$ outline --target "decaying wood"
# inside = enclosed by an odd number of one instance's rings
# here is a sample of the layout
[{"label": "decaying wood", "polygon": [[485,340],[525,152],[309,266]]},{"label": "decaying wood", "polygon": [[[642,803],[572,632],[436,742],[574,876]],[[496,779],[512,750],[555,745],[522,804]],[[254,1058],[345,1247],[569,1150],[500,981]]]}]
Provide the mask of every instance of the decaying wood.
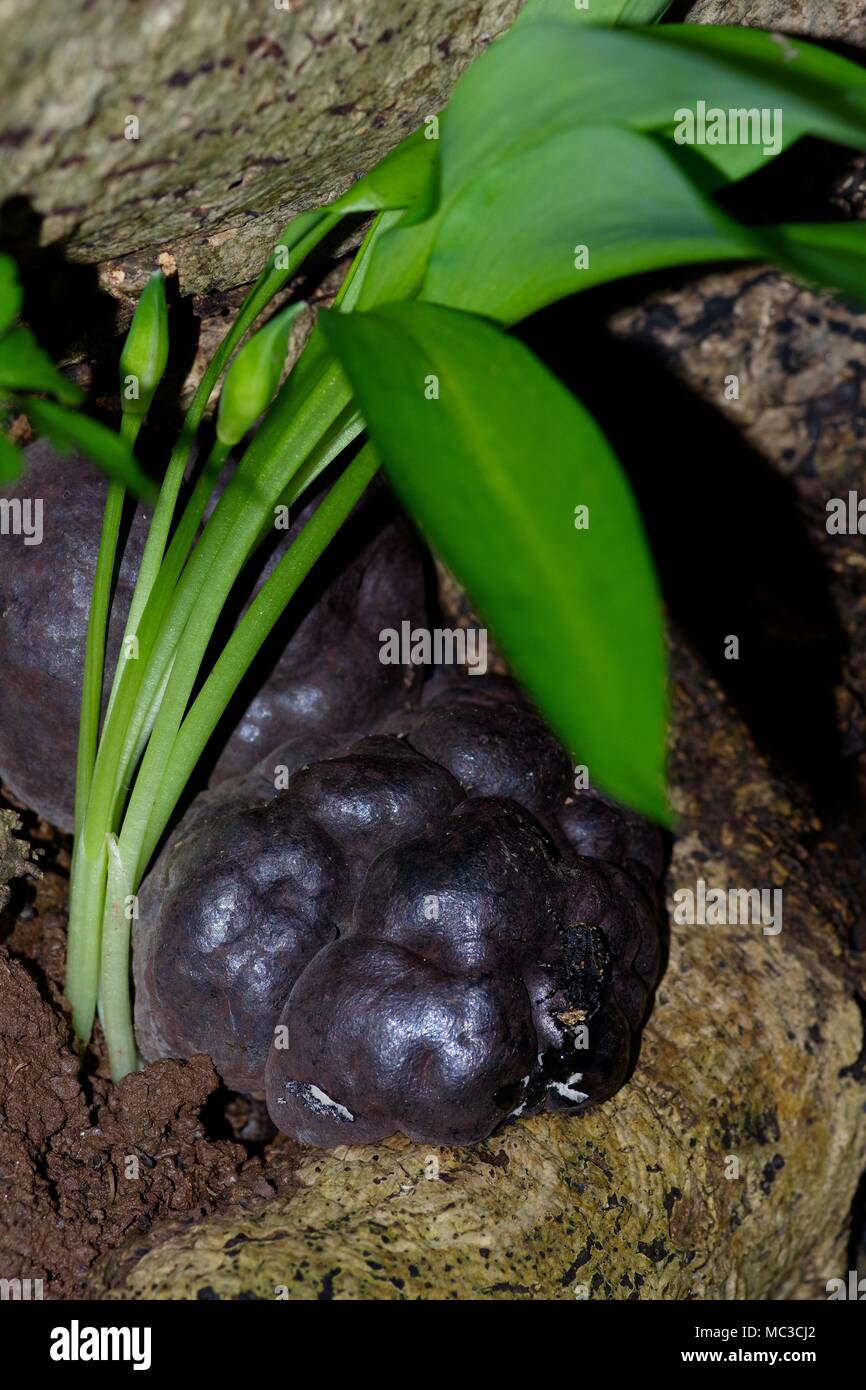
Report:
[{"label": "decaying wood", "polygon": [[814,38],[843,38],[854,44],[866,43],[866,15],[860,0],[823,0],[817,5],[814,0],[695,0],[685,16],[689,21],[723,25],[742,24]]},{"label": "decaying wood", "polygon": [[14,834],[21,828],[21,819],[14,811],[3,808],[0,812],[0,912],[6,906],[10,894],[9,883],[14,879],[25,875],[38,876],[40,872],[33,863],[29,845]]},{"label": "decaying wood", "polygon": [[290,215],[338,195],[424,119],[440,109],[460,71],[515,16],[520,0],[438,0],[434,6],[409,0],[285,0],[251,3],[172,0],[135,6],[100,0],[44,6],[40,0],[0,0],[0,146],[3,150],[4,232],[13,239],[29,208],[39,220],[39,245],[61,244],[71,261],[100,266],[103,287],[120,296],[137,294],[159,255],[168,269],[176,265],[182,294],[254,280]]}]

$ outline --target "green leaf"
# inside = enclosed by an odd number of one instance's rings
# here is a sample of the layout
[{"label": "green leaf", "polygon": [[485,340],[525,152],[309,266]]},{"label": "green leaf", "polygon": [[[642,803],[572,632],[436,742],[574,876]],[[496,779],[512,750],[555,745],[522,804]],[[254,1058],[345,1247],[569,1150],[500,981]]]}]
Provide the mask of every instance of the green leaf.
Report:
[{"label": "green leaf", "polygon": [[[591,416],[524,346],[480,320],[446,309],[418,303],[390,305],[369,313],[322,315],[322,325],[355,389],[369,429],[396,491],[492,626],[505,655],[578,761],[588,763],[592,778],[616,796],[660,820],[668,817],[663,788],[667,685],[660,600],[651,558],[634,499],[610,448]],[[576,507],[588,506],[589,527],[576,529]],[[439,398],[428,399],[435,384]]]},{"label": "green leaf", "polygon": [[15,482],[22,472],[22,458],[19,450],[2,430],[0,430],[0,486]]},{"label": "green leaf", "polygon": [[866,309],[866,224],[858,221],[846,223],[786,225],[776,229],[764,228],[759,229],[764,246],[764,257],[774,262],[789,273],[818,287],[832,290],[854,298]]},{"label": "green leaf", "polygon": [[577,8],[575,0],[526,0],[514,24],[541,18],[614,26],[639,26],[653,23],[669,9],[672,0],[583,0],[584,8]]},{"label": "green leaf", "polygon": [[439,223],[435,216],[408,226],[403,222],[383,234],[373,252],[358,299],[357,308],[364,310],[385,302],[414,298],[421,290]]},{"label": "green leaf", "polygon": [[109,477],[122,483],[137,495],[149,500],[156,496],[156,488],[137,463],[133,453],[117,434],[99,422],[80,412],[68,410],[52,402],[36,398],[26,398],[22,405],[37,432],[48,437],[60,453],[82,452],[101,468]]},{"label": "green leaf", "polygon": [[[851,62],[807,44],[746,29],[667,25],[639,30],[614,29],[540,20],[520,26],[490,47],[459,80],[441,122],[442,199],[446,202],[490,165],[527,145],[580,124],[618,124],[671,137],[685,129],[680,112],[713,108],[782,111],[783,148],[807,132],[861,149],[866,148],[866,72]],[[719,179],[738,179],[767,163],[763,144],[703,144],[694,146],[717,169]],[[612,183],[619,171],[608,170]]]},{"label": "green leaf", "polygon": [[661,142],[623,127],[578,127],[550,136],[490,165],[441,210],[421,298],[513,323],[554,300],[613,279],[672,265],[756,255],[750,233],[729,219],[704,196]]},{"label": "green leaf", "polygon": [[53,365],[49,357],[39,346],[30,330],[16,327],[0,338],[0,386],[16,390],[32,390],[45,392],[70,405],[78,404],[83,398],[79,389]]},{"label": "green leaf", "polygon": [[404,208],[429,197],[438,159],[438,140],[428,137],[424,126],[405,139],[365,176],[332,205],[332,210],[347,213]]},{"label": "green leaf", "polygon": [[121,402],[124,413],[135,416],[145,416],[167,365],[169,349],[169,335],[164,274],[158,269],[150,277],[138,301],[120,358]]},{"label": "green leaf", "polygon": [[0,254],[0,333],[4,333],[15,321],[20,312],[23,299],[23,293],[18,278],[16,265],[10,257]]}]

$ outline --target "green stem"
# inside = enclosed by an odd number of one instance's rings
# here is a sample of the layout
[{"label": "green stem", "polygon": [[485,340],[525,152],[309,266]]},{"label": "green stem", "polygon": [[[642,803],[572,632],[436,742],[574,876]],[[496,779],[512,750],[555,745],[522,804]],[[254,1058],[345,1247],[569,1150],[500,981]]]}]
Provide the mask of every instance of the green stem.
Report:
[{"label": "green stem", "polygon": [[[109,481],[87,627],[80,722],[77,752],[74,821],[77,845],[88,807],[95,765],[102,703],[105,649],[117,547],[126,490],[120,482]],[[65,990],[71,1008],[74,1033],[83,1041],[90,1036],[95,1009],[100,947],[99,925],[102,908],[93,916],[91,930],[69,933]],[[142,423],[142,417],[124,414],[121,423],[121,437],[133,448]]]},{"label": "green stem", "polygon": [[[74,1031],[82,1042],[89,1040],[96,1008],[101,944],[100,931],[105,897],[106,835],[116,827],[122,802],[153,702],[159,697],[182,626],[175,625],[164,661],[144,695],[142,712],[136,709],[136,698],[144,679],[147,646],[138,627],[143,626],[162,568],[165,548],[192,441],[227,358],[250,326],[312,248],[342,219],[340,213],[321,211],[301,215],[283,232],[286,265],[277,268],[276,254],[248,296],[236,320],[212,359],[196,392],[166,474],[148,536],[124,636],[139,636],[139,659],[134,663],[121,660],[115,673],[102,738],[97,749],[102,670],[96,683],[97,628],[107,624],[107,602],[97,604],[88,681],[82,712],[80,780],[76,790],[76,831],[71,879],[66,992],[72,1008]],[[165,581],[160,602],[153,606],[147,642],[153,640],[173,585]],[[187,556],[178,545],[174,551],[179,570]],[[100,576],[100,595],[104,588],[105,563]],[[108,556],[110,534],[107,530],[104,554]],[[112,497],[112,531],[117,499]]]},{"label": "green stem", "polygon": [[[207,505],[223,466],[230,452],[229,446],[216,441],[195,486],[173,536],[165,561],[166,573],[161,591],[167,593],[174,584],[188,555]],[[147,590],[147,599],[153,592],[155,583],[146,579],[140,590],[137,584],[126,626],[124,641],[116,669],[106,716],[110,716],[123,676],[127,661],[141,658],[140,645],[135,658],[126,655],[131,638],[138,641],[137,626],[148,601],[136,602]]]},{"label": "green stem", "polygon": [[[264,457],[256,475],[256,496],[245,490],[241,476],[249,451],[230,487],[222,497],[208,529],[222,509],[229,520],[229,541],[217,547],[206,575],[200,575],[195,602],[188,612],[174,655],[174,663],[129,803],[123,830],[141,844],[165,768],[203,658],[231,588],[268,521],[286,485],[334,423],[347,403],[349,389],[334,363],[334,373],[329,373],[282,438],[279,463],[264,447]],[[209,547],[198,547],[191,564],[202,560],[201,570],[213,544]],[[286,449],[294,462],[287,469]],[[128,859],[135,878],[139,870]],[[233,484],[240,485],[232,495]]]},{"label": "green stem", "polygon": [[70,977],[76,993],[76,1027],[79,1038],[88,1038],[96,1006],[102,917],[105,903],[106,835],[115,831],[149,720],[159,708],[129,807],[144,829],[163,769],[162,762],[173,743],[205,650],[229,592],[291,478],[340,417],[349,400],[349,387],[335,361],[321,343],[315,354],[315,369],[291,375],[298,385],[286,394],[282,414],[273,407],[282,427],[275,442],[267,422],[260,429],[216,507],[167,606],[160,604],[157,591],[165,576],[160,575],[139,627],[139,660],[127,662],[96,756],[87,814],[74,848],[70,903],[70,940],[76,972]]},{"label": "green stem", "polygon": [[[96,1004],[107,869],[114,883],[122,870],[127,887],[139,870],[120,846],[112,848],[121,858],[107,858],[108,837],[116,830],[136,764],[145,751],[123,826],[142,844],[164,769],[161,761],[174,742],[205,650],[235,578],[273,520],[268,514],[273,505],[300,492],[362,426],[349,407],[350,395],[345,379],[320,335],[315,333],[224,493],[194,550],[190,551],[211,490],[213,457],[198,483],[169,545],[169,534],[192,443],[210,397],[230,354],[267,304],[310,250],[342,220],[342,212],[327,210],[299,216],[283,234],[287,263],[278,269],[273,257],[213,358],[197,390],[166,473],[150,527],[124,635],[137,638],[137,660],[121,657],[114,677],[101,742],[89,731],[86,783],[77,817],[70,906],[68,990],[73,998],[76,1032],[83,1040],[89,1036]],[[120,1068],[131,1066],[128,1017],[128,922],[117,917],[113,887],[109,895],[101,1005],[112,1052]],[[339,297],[350,308],[363,280],[369,250],[387,223],[378,217]]]},{"label": "green stem", "polygon": [[[87,626],[81,709],[76,766],[75,812],[75,829],[77,834],[86,811],[96,754],[102,703],[105,648],[117,546],[126,492],[124,485],[116,481],[109,481],[107,491]],[[121,421],[120,437],[133,448],[142,423],[142,417],[124,414]]]},{"label": "green stem", "polygon": [[[168,464],[148,534],[126,624],[125,636],[134,635],[160,571],[179,492],[183,481],[192,445],[210,398],[229,357],[259,315],[289,279],[306,256],[341,221],[341,214],[323,211],[301,215],[282,232],[280,241],[286,252],[286,265],[277,269],[273,258],[246,298],[234,322],[214,353],[190,404],[179,438]],[[119,665],[116,672],[109,705],[113,703],[124,669]],[[195,532],[194,525],[187,541],[187,550]]]},{"label": "green stem", "polygon": [[169,756],[141,845],[130,844],[125,822],[122,837],[131,864],[134,854],[140,871],[145,869],[188,780],[240,681],[298,588],[359,499],[380,464],[369,442],[340,476],[277,565],[237,625],[181,725]]},{"label": "green stem", "polygon": [[[84,829],[88,855],[99,856],[106,831],[113,830],[132,775],[145,723],[189,621],[200,618],[203,604],[212,613],[217,591],[225,597],[273,514],[272,509],[293,477],[348,403],[349,389],[341,370],[317,330],[221,497],[175,587],[175,572],[168,555],[139,627],[139,661],[128,663],[100,744],[94,774],[92,802],[104,809],[104,821],[89,817]],[[179,569],[183,558],[178,554],[175,566]]]},{"label": "green stem", "polygon": [[[157,842],[194,767],[235,689],[291,598],[357,502],[379,465],[371,445],[366,446],[335,483],[264,585],[236,627],[175,737],[169,758],[164,764],[157,797],[146,820],[138,812],[134,794],[118,841],[108,834],[108,879],[103,930],[100,1012],[109,1052],[112,1077],[116,1081],[138,1066],[130,992],[129,967],[130,922],[127,905],[132,900],[132,889]],[[172,703],[168,693],[162,705],[157,727]],[[146,758],[138,781],[147,783]]]},{"label": "green stem", "polygon": [[134,1032],[129,977],[130,912],[135,904],[122,850],[113,834],[107,835],[107,882],[105,912],[103,924],[99,1000],[100,1016],[108,1047],[112,1079],[117,1081],[138,1067],[139,1061]]}]

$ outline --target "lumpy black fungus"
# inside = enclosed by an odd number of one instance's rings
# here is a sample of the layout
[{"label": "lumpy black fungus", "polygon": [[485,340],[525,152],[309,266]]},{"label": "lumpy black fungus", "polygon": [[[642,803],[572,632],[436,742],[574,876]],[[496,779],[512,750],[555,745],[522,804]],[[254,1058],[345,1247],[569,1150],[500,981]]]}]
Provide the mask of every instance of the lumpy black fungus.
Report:
[{"label": "lumpy black fungus", "polygon": [[299,974],[317,952],[349,927],[357,888],[378,851],[404,834],[407,826],[420,832],[458,802],[463,794],[449,774],[395,738],[371,738],[348,750],[345,756],[309,764],[297,772],[290,791],[250,804],[238,779],[206,792],[192,806],[142,886],[139,898],[140,925],[135,955],[136,1031],[147,1056],[184,1056],[208,1051],[228,1085],[239,1090],[261,1090],[275,1020]]},{"label": "lumpy black fungus", "polygon": [[[380,661],[381,632],[407,621],[414,626],[427,622],[426,583],[420,546],[408,523],[399,515],[385,486],[376,480],[296,595],[255,664],[229,716],[230,734],[211,777],[214,783],[249,771],[281,741],[366,731],[392,711],[415,704],[420,694],[422,669]],[[319,503],[316,495],[302,510],[255,578],[252,591],[256,592]]]},{"label": "lumpy black fungus", "polygon": [[285,796],[260,805],[240,806],[231,803],[202,818],[174,839],[139,893],[139,917],[146,923],[158,914],[159,930],[141,933],[135,958],[136,1028],[140,1045],[147,1056],[186,1056],[209,1051],[228,1086],[240,1090],[259,1090],[275,1017],[304,966],[337,934],[337,924],[351,907],[346,862],[333,840]]},{"label": "lumpy black fungus", "polygon": [[[426,621],[424,565],[419,545],[382,484],[367,493],[341,534],[306,580],[251,670],[218,732],[224,743],[211,774],[214,783],[247,773],[281,741],[325,740],[350,731],[364,732],[387,713],[418,699],[421,674],[417,668],[381,663],[379,632],[407,620],[416,625]],[[41,544],[10,528],[0,541],[0,660],[4,673],[0,701],[0,777],[23,802],[63,830],[72,829],[75,761],[87,618],[104,508],[105,480],[90,464],[78,457],[60,458],[43,440],[27,448],[22,480],[1,494],[10,502],[40,502]],[[138,510],[124,540],[107,644],[106,686],[113,671],[146,534],[147,513]],[[245,594],[254,594],[319,501],[316,495],[299,513],[289,531],[275,533],[271,554],[262,566],[244,575]]]},{"label": "lumpy black fungus", "polygon": [[[249,1089],[264,1090],[274,1123],[302,1142],[326,1146],[375,1142],[397,1131],[423,1142],[461,1144],[482,1138],[506,1120],[544,1110],[574,1112],[613,1094],[627,1076],[659,966],[661,837],[638,817],[593,793],[570,790],[570,763],[538,717],[507,680],[452,681],[402,720],[402,737],[374,733],[324,757],[290,748],[294,768],[287,791],[268,790],[271,825],[306,826],[309,835],[305,882],[335,884],[328,899],[305,900],[320,924],[320,948],[287,952],[273,969],[277,987],[250,1000],[245,969],[226,968],[208,926],[230,901],[232,941],[263,950],[260,892],[228,890],[235,856],[239,886],[248,882],[247,856],[261,853],[243,834],[250,799],[263,793],[262,769],[204,794],[171,837],[144,891],[136,939],[137,1019],[148,1055],[207,1050],[231,1084],[240,1084],[231,1063],[241,1016],[259,1020],[247,1078]],[[201,1011],[194,1036],[177,1032],[185,959],[193,982],[206,978],[212,1007]],[[169,989],[160,986],[161,972],[176,971]],[[472,756],[473,730],[482,750]],[[177,888],[167,888],[174,864]]]},{"label": "lumpy black fungus", "polygon": [[498,677],[470,677],[439,694],[421,713],[408,736],[414,747],[450,770],[469,795],[513,797],[532,812],[539,812],[566,796],[571,780],[571,767],[567,756],[536,711],[521,698],[510,682]]},{"label": "lumpy black fungus", "polygon": [[[105,480],[90,464],[77,457],[60,459],[46,442],[40,441],[27,448],[24,474],[17,484],[3,489],[2,496],[12,502],[27,503],[42,518],[39,541],[11,527],[0,539],[0,726],[0,777],[21,801],[64,831],[72,828],[76,747],[88,614],[105,497]],[[131,527],[116,584],[116,597],[107,638],[107,656],[113,670],[146,534],[147,513],[141,512]]]}]

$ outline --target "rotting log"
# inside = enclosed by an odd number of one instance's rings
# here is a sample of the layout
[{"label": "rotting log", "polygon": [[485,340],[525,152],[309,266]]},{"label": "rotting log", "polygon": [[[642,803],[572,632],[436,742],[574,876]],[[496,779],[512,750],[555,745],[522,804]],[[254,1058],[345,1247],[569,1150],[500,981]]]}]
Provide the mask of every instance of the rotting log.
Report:
[{"label": "rotting log", "polygon": [[290,215],[336,196],[444,103],[459,73],[483,47],[512,21],[521,0],[439,0],[434,6],[407,0],[286,0],[264,4],[192,0],[139,5],[93,0],[45,6],[40,0],[0,0],[0,144],[4,153],[2,188],[4,235],[12,241],[26,231],[26,213],[36,214],[40,246],[60,244],[71,261],[99,266],[102,286],[120,297],[138,293],[159,254],[176,264],[183,295],[254,280]]}]

